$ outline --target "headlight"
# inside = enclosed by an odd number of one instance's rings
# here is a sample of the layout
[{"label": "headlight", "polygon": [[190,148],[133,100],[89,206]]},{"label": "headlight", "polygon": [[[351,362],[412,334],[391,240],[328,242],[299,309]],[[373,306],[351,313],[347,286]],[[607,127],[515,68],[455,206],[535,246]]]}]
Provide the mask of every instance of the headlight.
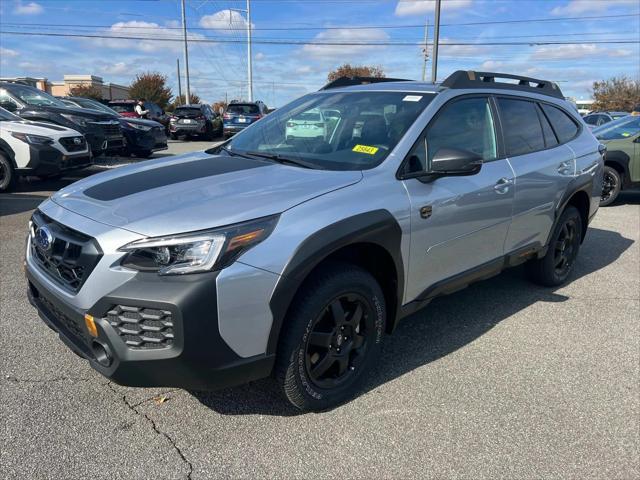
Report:
[{"label": "headlight", "polygon": [[12,136],[26,143],[34,145],[49,145],[54,143],[52,139],[48,137],[36,135],[17,132],[11,132]]},{"label": "headlight", "polygon": [[87,127],[87,120],[86,118],[75,115],[69,114],[60,114],[65,118],[73,123],[74,123],[83,127]]},{"label": "headlight", "polygon": [[146,126],[133,123],[129,122],[126,122],[127,125],[132,128],[146,132],[151,130],[151,127]]},{"label": "headlight", "polygon": [[255,220],[216,229],[164,237],[149,238],[135,241],[121,247],[119,251],[128,252],[121,262],[122,266],[136,270],[156,272],[160,275],[168,275],[194,273],[221,269],[229,265],[243,253],[269,236],[277,222],[279,216],[271,216]]}]

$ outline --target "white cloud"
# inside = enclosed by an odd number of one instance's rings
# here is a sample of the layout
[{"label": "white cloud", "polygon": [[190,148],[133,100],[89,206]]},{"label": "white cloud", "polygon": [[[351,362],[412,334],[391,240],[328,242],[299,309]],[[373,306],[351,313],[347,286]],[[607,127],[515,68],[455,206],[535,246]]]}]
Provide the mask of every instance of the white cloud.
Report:
[{"label": "white cloud", "polygon": [[24,3],[20,0],[17,0],[13,13],[17,15],[36,15],[41,14],[44,10],[40,4],[33,2],[28,3]]},{"label": "white cloud", "polygon": [[623,49],[613,49],[603,48],[593,44],[568,44],[566,45],[542,46],[537,48],[530,57],[535,60],[552,60],[563,59],[572,60],[591,57],[595,59],[600,56],[613,57],[622,57],[634,54],[631,50]]},{"label": "white cloud", "polygon": [[[181,52],[183,47],[181,42],[183,37],[181,31],[163,27],[154,22],[134,21],[128,21],[115,23],[108,29],[99,33],[114,38],[107,38],[91,39],[90,41],[102,47],[114,49],[127,50],[136,50],[148,53],[169,50],[173,52]],[[188,38],[192,40],[205,38],[199,34],[189,33]],[[149,38],[149,40],[118,38],[119,37],[134,37]]]},{"label": "white cloud", "polygon": [[20,54],[16,51],[11,49],[0,47],[0,57],[5,58],[10,57],[12,58],[17,56]]},{"label": "white cloud", "polygon": [[121,75],[134,72],[136,69],[136,65],[128,64],[124,62],[118,62],[113,64],[100,67],[100,72],[102,73],[114,75]]},{"label": "white cloud", "polygon": [[[435,13],[435,0],[400,0],[397,5],[395,11],[395,16],[423,15],[424,14]],[[456,10],[471,6],[474,0],[443,0],[441,6],[442,12]]]},{"label": "white cloud", "polygon": [[344,28],[324,31],[319,33],[314,37],[313,41],[317,42],[338,43],[348,43],[352,42],[356,45],[305,45],[301,51],[313,57],[320,58],[329,58],[334,57],[336,61],[374,50],[378,50],[385,47],[374,45],[360,45],[357,43],[378,42],[386,42],[389,38],[387,33],[380,29],[353,29]]},{"label": "white cloud", "polygon": [[264,53],[260,52],[259,52],[255,54],[254,57],[255,60],[262,60],[266,57]]},{"label": "white cloud", "polygon": [[296,69],[295,72],[297,74],[303,75],[312,73],[314,71],[313,70],[310,65],[305,65]]},{"label": "white cloud", "polygon": [[571,0],[565,5],[561,6],[557,6],[551,10],[551,14],[556,15],[575,15],[579,14],[605,12],[615,6],[625,6],[638,5],[638,0]]},{"label": "white cloud", "polygon": [[504,62],[492,60],[486,60],[480,65],[480,69],[486,71],[494,71],[501,68],[505,65]]},{"label": "white cloud", "polygon": [[[247,27],[247,23],[245,17],[238,11],[226,9],[227,10],[222,10],[210,15],[205,15],[200,19],[199,24],[201,27],[215,30],[225,33],[232,33],[238,30],[245,30]],[[252,28],[255,26],[252,22]]]},{"label": "white cloud", "polygon": [[480,45],[445,45],[448,43],[464,43],[464,41],[448,38],[440,38],[439,55],[440,59],[448,57],[474,57],[485,54],[489,51],[488,47]]}]

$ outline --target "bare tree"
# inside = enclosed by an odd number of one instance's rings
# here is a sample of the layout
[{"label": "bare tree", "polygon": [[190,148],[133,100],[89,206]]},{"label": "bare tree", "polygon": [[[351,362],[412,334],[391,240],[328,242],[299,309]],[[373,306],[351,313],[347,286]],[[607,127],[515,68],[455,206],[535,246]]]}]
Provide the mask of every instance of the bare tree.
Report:
[{"label": "bare tree", "polygon": [[367,77],[384,78],[386,76],[381,66],[353,66],[347,63],[340,66],[334,70],[330,71],[327,78],[328,82],[330,82],[342,77],[359,77],[357,76]]},{"label": "bare tree", "polygon": [[610,79],[597,82],[594,82],[593,89],[594,102],[593,109],[597,111],[622,111],[631,112],[635,105],[640,104],[640,80],[632,80],[624,76],[622,77],[614,77]]}]

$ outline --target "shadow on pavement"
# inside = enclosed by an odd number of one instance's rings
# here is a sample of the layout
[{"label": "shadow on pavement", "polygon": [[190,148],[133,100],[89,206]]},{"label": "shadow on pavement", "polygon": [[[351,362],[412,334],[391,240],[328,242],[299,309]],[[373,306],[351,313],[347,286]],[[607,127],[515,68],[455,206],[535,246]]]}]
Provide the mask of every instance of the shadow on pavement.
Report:
[{"label": "shadow on pavement", "polygon": [[[466,289],[454,294],[436,299],[424,309],[401,321],[393,335],[386,336],[381,361],[372,370],[361,393],[369,391],[453,352],[476,340],[502,321],[537,302],[563,302],[569,300],[565,295],[554,293],[556,289],[537,286],[527,281],[522,266],[504,272],[500,275],[472,285]],[[301,414],[283,399],[273,379],[266,379],[239,387],[213,392],[190,392],[202,404],[221,414],[230,415],[255,414],[285,416]],[[615,232],[590,227],[573,274],[572,281],[600,270],[618,259],[634,242]]]},{"label": "shadow on pavement", "polygon": [[47,198],[47,196],[37,195],[2,194],[0,194],[0,217],[13,215],[33,210],[42,202]]},{"label": "shadow on pavement", "polygon": [[[628,204],[631,205],[640,205],[640,189],[630,190],[622,191],[619,196],[611,206],[622,205]],[[608,206],[603,208],[609,208]]]}]

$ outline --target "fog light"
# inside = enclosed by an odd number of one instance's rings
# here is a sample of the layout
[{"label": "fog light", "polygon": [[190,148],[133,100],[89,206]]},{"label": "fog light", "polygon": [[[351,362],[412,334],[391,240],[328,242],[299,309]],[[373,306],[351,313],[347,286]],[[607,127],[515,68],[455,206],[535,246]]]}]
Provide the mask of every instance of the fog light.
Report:
[{"label": "fog light", "polygon": [[94,319],[91,315],[87,314],[85,314],[84,318],[86,327],[88,331],[91,336],[97,338],[98,336],[97,328],[95,324]]}]

